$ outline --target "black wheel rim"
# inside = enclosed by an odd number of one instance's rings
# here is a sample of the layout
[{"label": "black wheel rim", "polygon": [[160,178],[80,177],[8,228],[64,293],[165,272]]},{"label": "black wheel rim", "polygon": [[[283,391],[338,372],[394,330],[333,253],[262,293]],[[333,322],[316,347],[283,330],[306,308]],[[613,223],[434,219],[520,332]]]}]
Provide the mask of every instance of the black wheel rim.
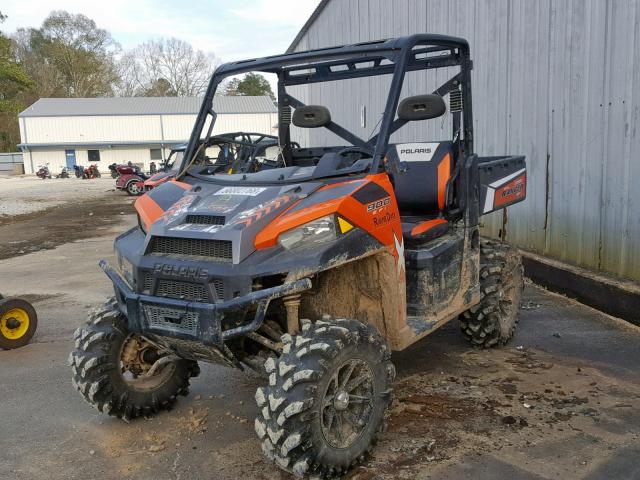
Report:
[{"label": "black wheel rim", "polygon": [[359,359],[350,359],[339,366],[334,372],[325,390],[322,400],[320,420],[323,436],[330,446],[337,449],[343,449],[348,448],[355,443],[362,434],[370,420],[374,405],[374,377],[371,369],[366,361]]}]

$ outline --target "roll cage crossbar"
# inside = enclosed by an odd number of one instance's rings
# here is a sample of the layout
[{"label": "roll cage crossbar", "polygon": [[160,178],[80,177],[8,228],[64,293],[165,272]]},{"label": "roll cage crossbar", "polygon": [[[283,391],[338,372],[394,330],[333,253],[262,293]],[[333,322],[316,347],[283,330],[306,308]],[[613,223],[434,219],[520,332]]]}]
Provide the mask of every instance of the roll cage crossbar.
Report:
[{"label": "roll cage crossbar", "polygon": [[[227,63],[217,68],[211,79],[190,138],[183,160],[185,166],[197,149],[208,115],[212,117],[207,133],[210,137],[217,115],[212,108],[214,96],[218,86],[226,77],[255,71],[277,74],[278,81],[279,142],[286,160],[291,159],[290,130],[290,109],[305,105],[287,93],[286,87],[291,86],[381,75],[393,75],[379,131],[374,137],[367,141],[362,140],[345,128],[332,121],[325,127],[340,137],[358,147],[374,150],[371,171],[377,171],[386,153],[390,136],[408,121],[395,118],[401,90],[406,72],[460,66],[460,71],[433,92],[442,96],[453,91],[460,92],[462,103],[462,120],[458,111],[453,117],[454,136],[462,133],[460,148],[467,154],[473,153],[473,141],[470,74],[472,67],[467,40],[459,38],[432,34],[418,34],[410,36],[307,51]],[[400,166],[391,164],[386,167],[396,172]]]}]

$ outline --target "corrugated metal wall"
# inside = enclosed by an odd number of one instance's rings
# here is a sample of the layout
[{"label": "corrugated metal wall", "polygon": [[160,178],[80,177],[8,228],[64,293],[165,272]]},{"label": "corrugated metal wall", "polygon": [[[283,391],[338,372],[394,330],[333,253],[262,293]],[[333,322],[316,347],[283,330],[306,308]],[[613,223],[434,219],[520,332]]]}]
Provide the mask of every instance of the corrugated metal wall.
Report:
[{"label": "corrugated metal wall", "polygon": [[0,153],[0,174],[9,175],[21,174],[24,173],[23,162],[23,157],[22,153],[15,152],[17,153]]},{"label": "corrugated metal wall", "polygon": [[[149,149],[164,145],[188,141],[197,115],[174,115],[143,115],[131,116],[123,115],[107,116],[47,117],[21,117],[20,122],[22,143],[43,145],[26,149],[24,156],[24,171],[31,174],[40,165],[48,164],[52,172],[57,173],[66,165],[65,149],[75,150],[77,165],[89,165],[87,148],[100,150],[100,160],[99,167],[101,172],[108,173],[108,164],[132,162],[143,165],[147,170],[151,161]],[[255,113],[253,114],[220,114],[214,128],[214,134],[240,131],[273,134],[277,133],[277,113]],[[163,155],[168,155],[170,149],[165,147]],[[97,144],[93,146],[85,145],[92,143]],[[115,145],[106,146],[110,142]]]},{"label": "corrugated metal wall", "polygon": [[[104,142],[131,142],[185,141],[190,136],[196,116],[192,114],[176,115],[140,115],[44,117],[23,117],[20,122],[22,142],[32,144],[46,144]],[[254,114],[220,114],[215,127],[215,133],[238,131],[254,132],[273,134],[277,123],[277,113],[256,113]]]},{"label": "corrugated metal wall", "polygon": [[[526,248],[568,262],[640,281],[640,133],[637,128],[640,111],[640,6],[639,0],[331,0],[298,44],[296,51],[423,32],[461,36],[469,39],[474,65],[473,79],[476,151],[481,155],[526,154],[529,163],[528,201],[509,209],[508,239]],[[335,119],[359,130],[360,104],[367,105],[368,112],[379,112],[383,83],[356,81],[341,98],[335,85],[314,86],[308,91],[297,90],[296,94],[326,104],[339,112]],[[496,235],[503,219],[498,215],[484,219],[486,232]],[[429,91],[427,78],[411,80],[411,94]],[[370,114],[368,131],[374,122]]]}]

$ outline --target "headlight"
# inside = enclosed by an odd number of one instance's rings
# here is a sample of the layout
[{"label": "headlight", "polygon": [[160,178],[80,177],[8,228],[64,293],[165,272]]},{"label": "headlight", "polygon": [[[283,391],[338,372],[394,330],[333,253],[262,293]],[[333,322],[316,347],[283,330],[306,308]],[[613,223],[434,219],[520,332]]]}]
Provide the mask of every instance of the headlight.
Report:
[{"label": "headlight", "polygon": [[135,287],[135,284],[133,272],[133,265],[121,254],[117,251],[117,259],[118,269],[123,277],[131,287]]},{"label": "headlight", "polygon": [[280,235],[278,241],[285,249],[290,250],[308,249],[335,240],[338,235],[338,231],[336,223],[336,219],[334,215],[330,215],[317,219],[285,232]]}]

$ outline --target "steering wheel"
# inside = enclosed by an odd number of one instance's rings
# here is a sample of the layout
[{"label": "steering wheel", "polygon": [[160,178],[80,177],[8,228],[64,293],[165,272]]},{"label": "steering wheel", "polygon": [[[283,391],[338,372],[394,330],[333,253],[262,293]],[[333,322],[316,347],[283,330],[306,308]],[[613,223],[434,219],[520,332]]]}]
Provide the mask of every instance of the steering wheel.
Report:
[{"label": "steering wheel", "polygon": [[342,156],[351,153],[362,153],[369,157],[373,157],[373,151],[371,148],[363,146],[349,146],[351,147],[346,147],[338,151],[335,155]]},{"label": "steering wheel", "polygon": [[[343,157],[351,153],[358,153],[363,154],[367,157],[373,157],[373,151],[367,147],[359,146],[349,146],[351,147],[346,147],[336,152],[336,157]],[[357,160],[350,158],[350,163],[346,164],[349,161],[346,159],[341,161],[340,168],[346,168],[352,166]],[[347,160],[347,162],[344,161]]]}]

